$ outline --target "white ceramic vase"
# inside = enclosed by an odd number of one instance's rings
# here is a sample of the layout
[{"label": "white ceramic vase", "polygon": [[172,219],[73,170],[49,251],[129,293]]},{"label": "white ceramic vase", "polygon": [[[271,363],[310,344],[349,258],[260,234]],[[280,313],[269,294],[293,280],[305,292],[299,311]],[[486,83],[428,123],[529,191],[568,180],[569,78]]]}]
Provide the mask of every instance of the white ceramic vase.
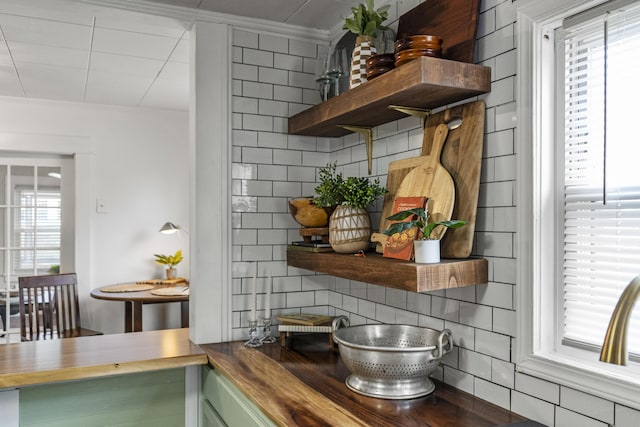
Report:
[{"label": "white ceramic vase", "polygon": [[175,279],[177,276],[177,269],[175,268],[167,268],[166,271],[166,275],[167,279]]},{"label": "white ceramic vase", "polygon": [[440,240],[414,240],[414,257],[416,263],[440,263]]}]

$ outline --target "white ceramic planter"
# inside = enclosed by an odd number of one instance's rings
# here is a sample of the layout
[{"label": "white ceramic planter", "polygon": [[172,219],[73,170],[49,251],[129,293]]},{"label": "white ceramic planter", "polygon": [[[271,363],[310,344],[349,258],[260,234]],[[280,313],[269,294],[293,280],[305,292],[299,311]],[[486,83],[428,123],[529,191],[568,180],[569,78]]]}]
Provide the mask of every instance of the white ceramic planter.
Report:
[{"label": "white ceramic planter", "polygon": [[416,263],[440,263],[440,240],[414,240],[414,255]]},{"label": "white ceramic planter", "polygon": [[342,253],[356,253],[361,250],[366,250],[370,247],[371,227],[370,217],[366,209],[358,209],[347,206],[341,205],[337,206],[330,218],[329,225],[329,242],[335,252]]}]

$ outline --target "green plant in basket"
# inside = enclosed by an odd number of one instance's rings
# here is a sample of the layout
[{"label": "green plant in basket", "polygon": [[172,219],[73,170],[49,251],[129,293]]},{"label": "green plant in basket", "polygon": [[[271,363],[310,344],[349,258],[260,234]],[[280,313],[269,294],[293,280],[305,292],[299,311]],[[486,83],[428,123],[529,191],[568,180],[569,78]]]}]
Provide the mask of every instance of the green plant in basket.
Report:
[{"label": "green plant in basket", "polygon": [[157,262],[164,265],[167,265],[168,268],[173,268],[180,263],[183,259],[182,251],[178,249],[174,255],[154,254],[155,260]]},{"label": "green plant in basket", "polygon": [[[383,231],[383,234],[388,235],[392,235],[414,227],[419,228],[419,234],[421,240],[431,240],[431,234],[437,226],[442,226],[455,229],[455,228],[459,228],[468,223],[464,220],[453,220],[430,222],[428,220],[428,212],[424,209],[418,208],[411,209],[399,212],[386,218],[391,221],[403,221],[403,222],[397,222],[390,225],[387,229]],[[407,221],[403,220],[415,215],[414,219]]]},{"label": "green plant in basket", "polygon": [[366,0],[366,5],[360,4],[356,7],[352,7],[352,16],[345,19],[343,29],[348,30],[360,36],[369,36],[375,38],[377,29],[384,30],[388,28],[382,24],[388,17],[388,10],[391,5],[386,5],[376,9],[374,7],[374,0]]},{"label": "green plant in basket", "polygon": [[334,162],[320,169],[320,183],[315,189],[317,196],[314,200],[315,204],[320,207],[334,207],[338,205],[350,206],[354,208],[360,208],[364,209],[375,201],[377,197],[383,195],[388,191],[380,185],[378,177],[373,182],[365,177],[349,177],[344,179],[341,173],[336,173],[336,163]]}]

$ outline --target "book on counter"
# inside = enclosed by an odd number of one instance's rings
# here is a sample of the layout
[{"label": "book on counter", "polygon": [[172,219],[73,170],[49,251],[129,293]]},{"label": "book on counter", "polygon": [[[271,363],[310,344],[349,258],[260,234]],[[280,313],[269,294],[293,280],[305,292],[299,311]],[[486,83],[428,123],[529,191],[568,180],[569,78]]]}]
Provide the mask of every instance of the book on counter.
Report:
[{"label": "book on counter", "polygon": [[332,252],[331,244],[318,241],[305,242],[307,241],[295,241],[288,245],[288,249],[293,250],[297,250],[311,252]]},{"label": "book on counter", "polygon": [[276,318],[281,324],[288,325],[318,326],[322,326],[331,325],[334,317],[326,315],[309,314],[305,313],[300,313],[298,314],[284,314],[276,316]]},{"label": "book on counter", "polygon": [[[383,250],[383,257],[400,259],[405,260],[409,260],[413,259],[414,253],[414,248],[413,241],[417,238],[418,230],[417,226],[389,236]],[[417,208],[421,208],[425,209],[429,198],[423,197],[396,197],[391,215],[407,210]],[[407,222],[415,218],[415,214],[406,218],[403,222]],[[392,223],[402,222],[400,221],[394,221]]]}]

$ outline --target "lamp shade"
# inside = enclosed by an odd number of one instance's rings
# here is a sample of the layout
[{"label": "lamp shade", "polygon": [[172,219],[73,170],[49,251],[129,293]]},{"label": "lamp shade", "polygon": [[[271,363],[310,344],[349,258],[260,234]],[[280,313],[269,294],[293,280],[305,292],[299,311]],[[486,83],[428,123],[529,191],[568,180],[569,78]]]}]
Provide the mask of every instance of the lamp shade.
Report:
[{"label": "lamp shade", "polygon": [[179,230],[181,228],[171,222],[166,222],[161,228],[159,231],[162,233],[167,234],[172,234]]}]

